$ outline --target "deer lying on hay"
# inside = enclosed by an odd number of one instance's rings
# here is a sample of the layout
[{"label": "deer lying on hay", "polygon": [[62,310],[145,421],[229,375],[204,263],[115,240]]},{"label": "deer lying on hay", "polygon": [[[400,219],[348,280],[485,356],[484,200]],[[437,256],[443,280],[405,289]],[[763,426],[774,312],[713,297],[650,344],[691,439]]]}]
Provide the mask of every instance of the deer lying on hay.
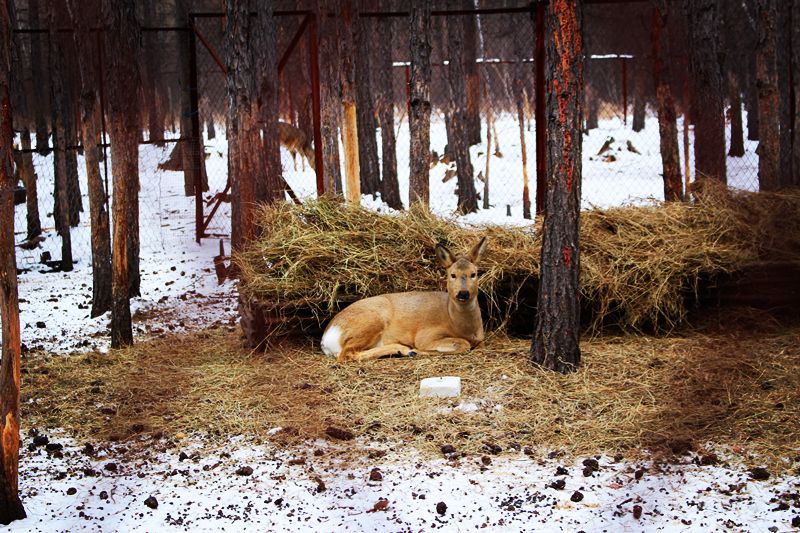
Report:
[{"label": "deer lying on hay", "polygon": [[483,345],[484,333],[480,309],[477,301],[478,287],[477,266],[486,248],[485,237],[464,256],[457,257],[444,245],[436,244],[435,253],[439,264],[447,270],[447,292],[412,292],[385,294],[356,301],[335,316],[325,330],[321,342],[323,352],[342,361],[348,360],[361,361],[392,355],[414,356],[420,353],[432,352],[458,354]]}]

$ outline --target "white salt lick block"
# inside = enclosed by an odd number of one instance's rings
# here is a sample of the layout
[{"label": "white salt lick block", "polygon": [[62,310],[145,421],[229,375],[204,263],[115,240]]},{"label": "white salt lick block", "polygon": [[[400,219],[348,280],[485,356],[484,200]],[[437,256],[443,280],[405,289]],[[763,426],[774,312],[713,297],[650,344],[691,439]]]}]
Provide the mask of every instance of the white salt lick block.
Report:
[{"label": "white salt lick block", "polygon": [[450,376],[436,377],[423,379],[420,383],[420,397],[455,397],[460,395],[461,391],[461,382],[460,377]]}]

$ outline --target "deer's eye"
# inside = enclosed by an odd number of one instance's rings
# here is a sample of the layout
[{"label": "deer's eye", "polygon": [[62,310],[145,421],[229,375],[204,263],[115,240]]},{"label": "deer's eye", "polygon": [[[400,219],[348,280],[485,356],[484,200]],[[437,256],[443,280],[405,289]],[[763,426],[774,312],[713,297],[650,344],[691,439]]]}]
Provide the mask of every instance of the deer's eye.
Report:
[{"label": "deer's eye", "polygon": [[451,277],[452,279],[456,279],[456,274],[452,273],[451,272]]},{"label": "deer's eye", "polygon": [[475,279],[474,278],[476,277],[476,273],[472,273],[471,276],[471,278]]}]

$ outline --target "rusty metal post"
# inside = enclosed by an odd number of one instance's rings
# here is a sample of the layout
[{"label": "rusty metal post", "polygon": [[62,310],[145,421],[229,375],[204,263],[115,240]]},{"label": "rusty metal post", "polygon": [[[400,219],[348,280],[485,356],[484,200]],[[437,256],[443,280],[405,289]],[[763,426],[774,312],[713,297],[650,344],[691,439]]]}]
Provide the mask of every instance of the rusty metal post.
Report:
[{"label": "rusty metal post", "polygon": [[536,32],[535,55],[535,97],[536,151],[536,215],[541,217],[545,212],[546,176],[546,134],[547,122],[545,118],[545,61],[544,24],[546,4],[540,1],[536,6]]},{"label": "rusty metal post", "polygon": [[309,26],[309,49],[311,72],[312,99],[315,155],[315,160],[317,183],[317,192],[318,196],[323,196],[325,192],[324,187],[324,181],[321,126],[320,81],[318,49],[317,36],[317,23],[315,14],[311,14]]},{"label": "rusty metal post", "polygon": [[195,205],[196,242],[199,244],[204,236],[203,203],[203,192],[204,186],[202,172],[203,158],[202,137],[199,119],[199,109],[197,61],[195,32],[191,29],[193,22],[190,15],[189,22],[189,29],[185,32],[188,40],[189,81],[190,87],[183,89],[190,92],[191,138],[184,143],[191,150],[192,170],[196,207]]}]

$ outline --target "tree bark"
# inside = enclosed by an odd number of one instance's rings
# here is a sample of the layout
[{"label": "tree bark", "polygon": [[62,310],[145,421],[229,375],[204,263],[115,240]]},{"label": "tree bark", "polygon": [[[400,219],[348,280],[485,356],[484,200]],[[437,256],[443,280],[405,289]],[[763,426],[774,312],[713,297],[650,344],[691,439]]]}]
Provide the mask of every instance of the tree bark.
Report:
[{"label": "tree bark", "polygon": [[66,122],[67,116],[70,111],[66,89],[63,50],[55,25],[56,21],[55,8],[54,4],[49,4],[47,10],[48,14],[50,74],[50,84],[53,137],[54,163],[54,219],[56,231],[60,235],[62,244],[61,271],[68,272],[72,270],[72,253],[69,215],[70,211],[69,202],[66,154],[67,138],[66,134],[67,128]]},{"label": "tree bark", "polygon": [[777,0],[777,10],[776,43],[786,43],[782,46],[776,46],[777,90],[778,94],[779,146],[780,165],[779,170],[779,188],[783,189],[791,186],[794,180],[791,175],[792,167],[791,163],[792,153],[791,84],[790,55],[791,45],[791,0]]},{"label": "tree bark", "polygon": [[260,174],[256,174],[256,202],[270,204],[284,198],[282,170],[280,158],[280,140],[278,126],[279,105],[278,107],[279,91],[277,67],[278,62],[276,45],[277,40],[272,0],[257,0],[258,15],[255,26],[255,39],[253,39],[253,57],[256,67],[256,93],[253,100],[258,104],[257,120],[261,127],[261,137],[263,141],[263,169]]},{"label": "tree bark", "polygon": [[695,171],[696,179],[711,178],[727,184],[725,148],[725,121],[722,86],[720,34],[719,29],[719,0],[687,0],[690,65],[691,93],[691,106],[695,127]]},{"label": "tree bark", "polygon": [[757,66],[758,108],[760,128],[760,141],[756,152],[759,156],[759,186],[761,191],[774,191],[780,189],[780,125],[776,62],[776,25],[777,17],[775,0],[755,0],[756,9],[757,49]]},{"label": "tree bark", "polygon": [[672,76],[669,37],[667,30],[668,16],[668,10],[666,0],[653,0],[652,33],[652,42],[654,62],[654,79],[656,87],[657,106],[660,138],[660,147],[662,162],[665,201],[682,201],[684,197],[679,155],[679,150],[677,124],[677,115],[673,99],[671,85]]},{"label": "tree bark", "polygon": [[[43,155],[48,155],[50,151],[49,144],[49,134],[44,105],[48,97],[45,93],[45,81],[43,63],[44,58],[40,33],[31,33],[31,64],[34,96],[33,100],[36,136],[36,150]],[[40,16],[39,0],[29,0],[28,21],[29,27],[35,29],[42,28]]]},{"label": "tree bark", "polygon": [[[394,130],[394,101],[392,55],[393,32],[394,20],[390,17],[380,17],[377,22],[377,39],[378,43],[376,73],[378,109],[378,119],[381,132],[382,174],[381,187],[381,196],[388,206],[401,211],[404,207],[400,195],[397,164],[395,131]],[[379,4],[379,11],[389,10],[390,5],[382,0]],[[413,170],[414,161],[412,157],[410,164]]]},{"label": "tree bark", "polygon": [[253,53],[250,45],[253,34],[247,0],[229,0],[225,5],[226,13],[225,36],[228,112],[229,173],[232,202],[232,225],[231,244],[234,251],[241,251],[255,236],[254,206],[257,200],[255,179],[263,169],[264,154],[256,110]]},{"label": "tree bark", "polygon": [[2,325],[2,340],[0,366],[0,524],[9,525],[12,521],[27,518],[19,494],[18,485],[19,481],[20,373],[20,325],[14,237],[14,212],[13,131],[10,95],[11,79],[10,51],[12,46],[12,27],[8,4],[4,1],[0,6],[0,321]]},{"label": "tree bark", "polygon": [[356,30],[355,39],[355,64],[357,84],[356,89],[357,126],[358,132],[358,146],[360,169],[361,190],[363,194],[371,194],[375,199],[380,189],[380,172],[376,134],[377,127],[375,115],[376,110],[372,82],[373,73],[378,74],[377,70],[372,68],[370,57],[371,44],[375,42],[372,29],[373,19],[362,17],[355,17]]},{"label": "tree bark", "polygon": [[431,26],[431,0],[423,0],[412,3],[410,11],[410,31],[409,40],[411,61],[410,66],[410,96],[409,107],[410,153],[409,205],[420,204],[428,209],[430,202],[430,186],[429,182],[430,160],[430,128],[431,106],[430,96],[431,74],[431,45],[429,39],[429,33]]},{"label": "tree bark", "polygon": [[[452,18],[446,22],[446,28],[448,48],[448,60],[447,77],[450,88],[450,126],[448,130],[448,150],[453,156],[456,166],[456,171],[458,183],[458,204],[457,211],[462,214],[472,213],[478,211],[478,205],[469,151],[468,138],[467,96],[466,92],[464,67],[462,59],[464,55],[464,25],[458,18]],[[447,6],[451,9],[459,9],[459,0],[450,0]]]},{"label": "tree bark", "polygon": [[[466,131],[468,138],[468,144],[472,146],[481,143],[480,98],[480,88],[477,59],[477,44],[478,30],[477,15],[465,15],[459,18],[463,21],[464,29],[464,49],[463,60],[465,76],[466,100]],[[463,0],[464,4],[461,9],[470,9],[475,7],[472,0]]]},{"label": "tree bark", "polygon": [[109,214],[107,208],[107,194],[100,169],[100,110],[94,70],[94,44],[91,40],[90,28],[98,26],[97,14],[101,12],[99,6],[94,0],[67,0],[76,30],[74,36],[81,81],[80,104],[82,137],[85,154],[90,211],[93,282],[93,292],[91,316],[93,318],[111,310],[112,298],[111,247],[110,237]]},{"label": "tree bark", "polygon": [[138,149],[141,133],[141,81],[139,57],[139,29],[133,0],[115,0],[102,3],[103,23],[108,30],[104,35],[104,63],[107,73],[109,134],[111,139],[111,156],[113,172],[113,225],[111,347],[116,348],[131,345],[133,340],[129,297],[131,293],[132,280],[138,279]]},{"label": "tree bark", "polygon": [[[143,87],[144,101],[147,112],[147,120],[149,135],[149,140],[155,142],[157,146],[164,146],[164,117],[161,110],[160,99],[157,93],[161,83],[159,33],[150,30],[143,35],[144,57],[145,65],[144,74],[147,78]],[[159,22],[156,11],[157,7],[155,0],[144,0],[143,2],[146,19],[145,23],[150,26],[157,26]],[[183,22],[179,21],[179,25]]]},{"label": "tree bark", "polygon": [[640,132],[645,128],[646,106],[646,74],[642,58],[638,57],[633,60],[634,70],[634,81],[635,85],[632,124],[632,130],[635,132]]},{"label": "tree bark", "polygon": [[792,141],[792,158],[791,169],[792,182],[789,186],[800,187],[800,0],[793,0],[791,17],[792,21],[791,35],[792,51],[791,57],[793,82],[794,120],[792,127],[793,132]]},{"label": "tree bark", "polygon": [[582,134],[581,130],[582,78],[582,0],[552,0],[546,8],[545,32],[547,55],[546,93],[546,112],[551,124],[548,129],[547,180],[537,315],[530,356],[533,363],[558,372],[565,373],[575,370],[580,362],[580,315],[579,292],[580,252],[580,206]]},{"label": "tree bark", "polygon": [[354,50],[353,23],[353,0],[337,0],[336,5],[336,13],[339,35],[339,50],[341,55],[340,72],[343,115],[343,125],[342,132],[345,163],[345,170],[346,184],[345,195],[348,203],[360,204],[361,191],[360,183],[356,100],[356,75],[353,54]]},{"label": "tree bark", "polygon": [[335,10],[331,4],[333,0],[315,0],[319,57],[321,119],[322,149],[324,181],[324,190],[326,195],[342,195],[342,182],[340,164],[338,135],[341,101],[339,97],[340,81],[338,66],[340,55],[338,33],[336,23],[327,15]]}]

